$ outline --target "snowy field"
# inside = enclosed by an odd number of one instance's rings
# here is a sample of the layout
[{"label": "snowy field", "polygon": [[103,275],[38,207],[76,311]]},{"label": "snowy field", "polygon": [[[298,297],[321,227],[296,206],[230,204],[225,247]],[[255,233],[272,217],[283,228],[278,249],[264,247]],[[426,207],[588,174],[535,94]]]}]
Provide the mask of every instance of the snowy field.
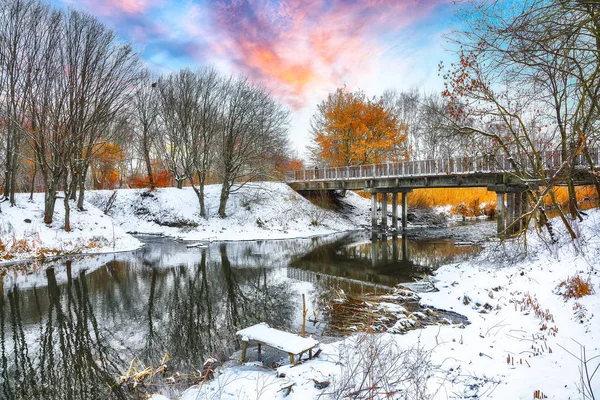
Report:
[{"label": "snowy field", "polygon": [[127,233],[109,217],[105,215],[97,208],[86,202],[84,206],[86,211],[79,211],[72,202],[71,206],[71,232],[64,231],[64,208],[62,199],[57,199],[53,224],[47,225],[43,223],[44,193],[38,193],[33,195],[33,201],[29,200],[29,194],[16,194],[16,206],[10,207],[7,203],[3,203],[0,215],[0,239],[2,246],[0,253],[0,263],[66,254],[86,254],[133,250],[141,246],[141,242]]},{"label": "snowy field", "polygon": [[[344,340],[321,346],[322,352],[317,359],[296,366],[284,365],[275,370],[261,367],[255,362],[222,370],[215,379],[201,387],[193,387],[182,393],[183,400],[210,399],[284,399],[338,398],[453,399],[481,398],[492,399],[588,399],[600,397],[600,279],[598,260],[600,256],[600,212],[594,209],[577,228],[582,238],[573,244],[555,221],[558,243],[548,244],[533,232],[528,235],[528,250],[526,255],[513,244],[501,245],[491,242],[483,254],[473,262],[447,265],[439,269],[432,281],[439,291],[421,294],[421,303],[461,313],[469,318],[471,325],[433,326],[403,334],[358,334]],[[595,293],[576,299],[566,299],[560,294],[566,292],[560,283],[576,275],[589,282]],[[584,348],[587,365],[582,362]]]},{"label": "snowy field", "polygon": [[[296,238],[357,229],[369,222],[369,201],[349,191],[343,202],[348,206],[349,212],[341,213],[319,208],[297,193],[284,183],[268,182],[248,184],[230,195],[226,210],[227,218],[220,218],[217,214],[221,185],[210,185],[205,188],[205,200],[208,218],[201,218],[199,214],[199,203],[196,195],[191,188],[160,188],[150,192],[144,189],[134,190],[128,189],[116,191],[116,198],[108,213],[126,231],[132,233],[159,234],[187,240],[214,240],[223,241]],[[113,191],[93,191],[88,194],[88,200],[99,208],[104,209]]]}]

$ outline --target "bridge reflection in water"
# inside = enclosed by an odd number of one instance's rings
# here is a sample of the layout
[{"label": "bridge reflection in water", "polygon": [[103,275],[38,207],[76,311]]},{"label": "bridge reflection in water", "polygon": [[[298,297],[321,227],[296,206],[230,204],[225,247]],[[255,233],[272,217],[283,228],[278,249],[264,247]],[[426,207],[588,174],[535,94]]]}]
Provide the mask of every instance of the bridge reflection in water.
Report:
[{"label": "bridge reflection in water", "polygon": [[370,237],[354,233],[318,247],[306,254],[293,260],[287,270],[287,276],[294,279],[309,282],[326,289],[337,288],[353,294],[380,293],[388,292],[396,285],[413,281],[432,273],[441,265],[466,259],[479,251],[479,247],[474,245],[457,246],[456,242],[452,239],[411,240],[407,234],[399,235],[374,235]]}]

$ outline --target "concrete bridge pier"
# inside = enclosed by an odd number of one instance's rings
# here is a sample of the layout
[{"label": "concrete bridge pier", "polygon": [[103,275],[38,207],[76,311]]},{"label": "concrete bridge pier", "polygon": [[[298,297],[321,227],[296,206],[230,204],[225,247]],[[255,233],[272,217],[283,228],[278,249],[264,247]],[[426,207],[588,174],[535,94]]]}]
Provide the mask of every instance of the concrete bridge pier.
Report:
[{"label": "concrete bridge pier", "polygon": [[387,213],[388,199],[388,195],[392,193],[392,213],[391,230],[398,231],[398,194],[402,194],[402,206],[401,213],[402,229],[405,230],[407,226],[408,194],[413,189],[403,188],[384,188],[386,189],[370,190],[371,196],[371,220],[372,230],[376,231],[378,226],[377,213],[377,194],[381,193],[382,197],[381,206],[382,211],[381,224],[381,229],[385,232],[388,228],[388,217]]},{"label": "concrete bridge pier", "polygon": [[488,190],[497,192],[497,211],[496,215],[497,221],[497,234],[514,234],[525,228],[521,217],[528,212],[528,205],[526,193],[527,187],[522,185],[498,185],[494,186],[489,186]]},{"label": "concrete bridge pier", "polygon": [[504,231],[506,226],[505,211],[505,192],[496,192],[497,198],[496,218],[497,220],[497,233],[500,233]]},{"label": "concrete bridge pier", "polygon": [[405,190],[401,192],[402,194],[402,227],[403,231],[406,230],[407,226],[408,203],[408,193],[412,191],[412,189],[410,190]]},{"label": "concrete bridge pier", "polygon": [[373,192],[372,194],[371,192],[371,215],[372,229],[374,232],[377,228],[377,193]]}]

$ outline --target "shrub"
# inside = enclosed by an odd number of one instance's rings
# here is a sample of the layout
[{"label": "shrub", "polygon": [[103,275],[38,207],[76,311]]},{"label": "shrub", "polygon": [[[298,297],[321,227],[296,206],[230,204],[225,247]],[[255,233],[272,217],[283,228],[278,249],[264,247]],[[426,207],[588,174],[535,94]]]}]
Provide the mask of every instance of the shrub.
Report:
[{"label": "shrub", "polygon": [[560,283],[557,288],[557,293],[563,296],[564,300],[575,298],[577,299],[582,297],[593,293],[593,287],[591,283],[589,278],[585,280],[583,279],[578,274],[568,278]]}]

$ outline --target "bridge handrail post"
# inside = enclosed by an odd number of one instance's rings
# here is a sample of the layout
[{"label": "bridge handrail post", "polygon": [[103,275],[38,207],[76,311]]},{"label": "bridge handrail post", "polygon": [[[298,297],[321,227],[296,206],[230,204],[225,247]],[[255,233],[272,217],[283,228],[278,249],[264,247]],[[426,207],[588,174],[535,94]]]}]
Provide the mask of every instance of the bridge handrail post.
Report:
[{"label": "bridge handrail post", "polygon": [[306,181],[306,171],[305,169],[302,171],[303,175],[303,181]]},{"label": "bridge handrail post", "polygon": [[363,178],[362,169],[362,165],[360,165],[359,168],[359,178]]}]

